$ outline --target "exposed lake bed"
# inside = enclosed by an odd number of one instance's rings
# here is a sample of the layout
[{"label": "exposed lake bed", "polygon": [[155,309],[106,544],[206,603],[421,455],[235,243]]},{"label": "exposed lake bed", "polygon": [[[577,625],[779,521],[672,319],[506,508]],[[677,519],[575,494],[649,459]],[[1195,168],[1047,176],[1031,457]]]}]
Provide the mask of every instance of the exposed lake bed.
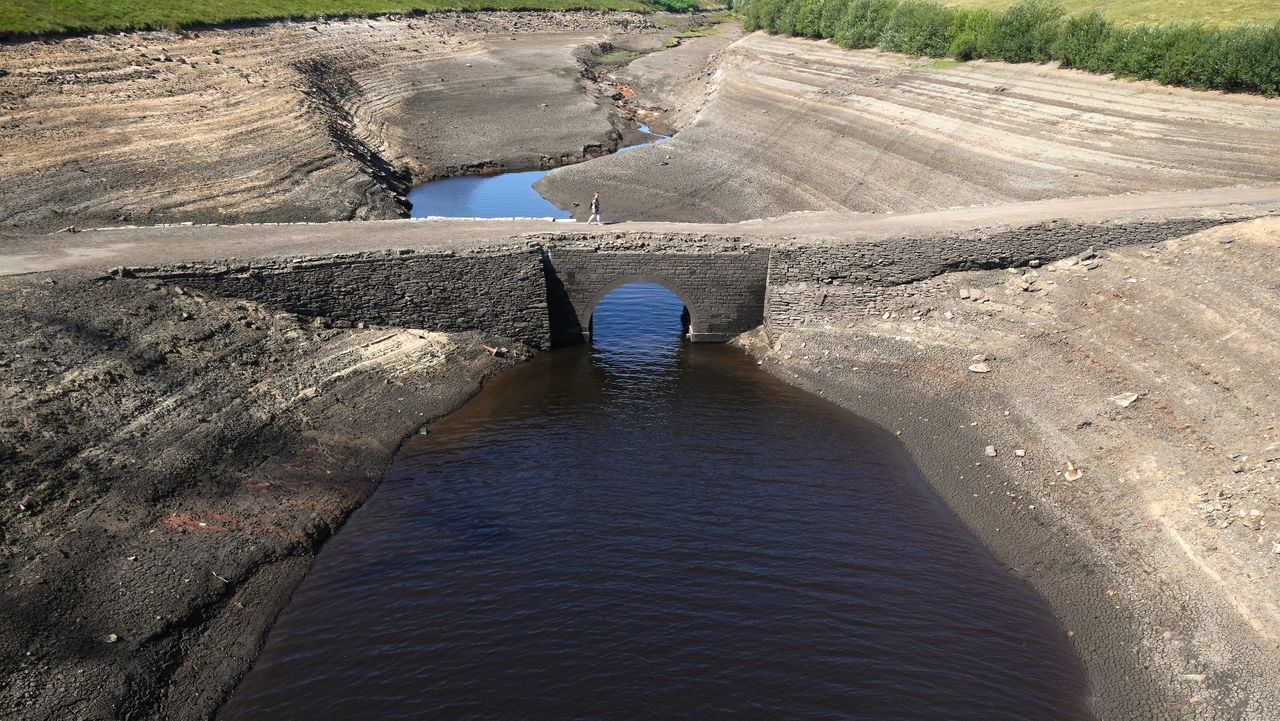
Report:
[{"label": "exposed lake bed", "polygon": [[[664,241],[699,246],[715,236],[780,249],[805,244],[845,244],[856,254],[870,237],[916,238],[917,226],[874,230],[919,209],[1067,195],[1220,186],[1213,206],[1239,208],[1246,188],[1275,182],[1276,101],[1118,82],[1052,67],[973,63],[941,68],[893,53],[841,51],[824,42],[725,33],[659,49],[670,32],[646,16],[479,13],[460,15],[297,22],[174,33],[129,33],[5,45],[0,80],[10,131],[0,143],[15,192],[3,199],[0,449],[7,502],[0,511],[4,622],[0,715],[17,718],[208,718],[257,656],[261,639],[329,537],[374,490],[404,437],[463,403],[490,376],[537,354],[482,328],[459,333],[337,317],[325,308],[284,309],[191,289],[185,280],[130,277],[162,263],[194,263],[252,284],[340,264],[350,253],[467,255],[488,244],[530,249],[566,236],[605,252],[632,252]],[[784,328],[778,317],[740,342],[770,371],[898,434],[932,488],[1004,565],[1049,602],[1067,639],[1085,665],[1088,703],[1098,719],[1269,719],[1276,699],[1278,551],[1274,403],[1276,225],[1274,218],[1124,248],[1078,247],[1027,266],[983,245],[1019,208],[967,208],[959,263],[940,276],[856,285],[863,273],[893,272],[904,260],[822,266],[801,294],[815,305]],[[608,229],[546,223],[436,221],[154,228],[52,233],[73,226],[399,218],[412,182],[487,168],[560,166],[537,188],[568,209],[602,189]],[[582,76],[575,48],[620,40],[657,49],[616,74],[678,134],[664,150],[604,155],[634,127],[603,84]],[[687,227],[624,223],[643,218],[746,223]],[[1047,221],[1069,234],[1088,200]],[[869,300],[854,312],[833,311],[852,288]]]}]

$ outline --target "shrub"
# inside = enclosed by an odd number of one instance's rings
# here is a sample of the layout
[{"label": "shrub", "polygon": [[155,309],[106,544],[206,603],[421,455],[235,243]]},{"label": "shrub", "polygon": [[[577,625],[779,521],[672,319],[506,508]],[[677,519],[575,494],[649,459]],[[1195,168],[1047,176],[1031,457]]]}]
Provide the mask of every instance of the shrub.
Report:
[{"label": "shrub", "polygon": [[839,27],[833,38],[837,45],[847,48],[868,48],[876,45],[897,4],[896,0],[849,0],[844,13],[839,22]]},{"label": "shrub", "polygon": [[806,37],[814,38],[821,37],[820,29],[821,23],[821,14],[824,3],[830,0],[797,0],[798,7],[796,13],[794,34]]},{"label": "shrub", "polygon": [[823,4],[820,17],[819,37],[834,39],[849,5],[849,0],[826,0]]},{"label": "shrub", "polygon": [[994,51],[991,44],[1002,15],[987,9],[976,9],[958,13],[950,30],[952,39],[948,49],[948,54],[962,60],[967,60],[993,56]]},{"label": "shrub", "polygon": [[1112,28],[1111,24],[1095,11],[1068,18],[1061,28],[1052,49],[1052,55],[1066,66],[1103,73],[1112,67],[1112,59],[1106,52]]},{"label": "shrub", "polygon": [[990,44],[990,52],[986,57],[1012,62],[1045,62],[1052,58],[1051,50],[1066,12],[1062,6],[1053,0],[1024,0],[1007,9],[994,26]]},{"label": "shrub", "polygon": [[883,49],[919,55],[938,57],[946,55],[952,40],[951,29],[955,19],[956,11],[935,3],[918,0],[908,0],[895,8],[890,15],[877,43]]}]

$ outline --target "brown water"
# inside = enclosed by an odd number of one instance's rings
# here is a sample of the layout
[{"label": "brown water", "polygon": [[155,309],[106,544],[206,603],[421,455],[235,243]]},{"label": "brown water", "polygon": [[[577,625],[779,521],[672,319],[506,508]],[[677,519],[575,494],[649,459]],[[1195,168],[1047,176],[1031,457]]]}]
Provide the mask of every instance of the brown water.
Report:
[{"label": "brown water", "polygon": [[680,301],[658,286],[632,285],[615,290],[595,311],[595,345],[559,351],[505,374],[469,404],[405,446],[383,485],[329,543],[272,632],[259,663],[220,712],[221,719],[743,719],[1084,720],[1082,675],[1062,633],[1040,599],[1006,572],[928,489],[893,436],[831,404],[774,380],[735,347],[684,345],[679,338]]}]

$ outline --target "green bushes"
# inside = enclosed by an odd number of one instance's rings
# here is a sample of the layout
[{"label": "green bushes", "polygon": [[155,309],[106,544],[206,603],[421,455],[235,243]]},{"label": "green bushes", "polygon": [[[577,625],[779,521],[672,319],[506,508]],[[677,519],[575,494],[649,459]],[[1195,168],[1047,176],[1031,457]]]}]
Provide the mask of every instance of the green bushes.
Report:
[{"label": "green bushes", "polygon": [[950,8],[928,0],[736,0],[734,4],[748,30],[828,38],[843,48],[875,48],[933,57],[950,56],[965,60],[982,58],[1018,62],[1057,62],[1067,67],[1202,89],[1280,94],[1280,24],[1215,27],[1183,24],[1118,26],[1096,12],[1071,16],[1054,0],[1023,0],[1004,11]]},{"label": "green bushes", "polygon": [[841,16],[835,33],[832,39],[839,45],[846,48],[863,48],[875,46],[886,26],[890,17],[897,5],[897,0],[848,0],[845,11]]},{"label": "green bushes", "polygon": [[877,42],[880,47],[886,50],[936,57],[946,56],[952,39],[951,30],[957,11],[922,0],[909,0],[898,5],[890,14]]}]

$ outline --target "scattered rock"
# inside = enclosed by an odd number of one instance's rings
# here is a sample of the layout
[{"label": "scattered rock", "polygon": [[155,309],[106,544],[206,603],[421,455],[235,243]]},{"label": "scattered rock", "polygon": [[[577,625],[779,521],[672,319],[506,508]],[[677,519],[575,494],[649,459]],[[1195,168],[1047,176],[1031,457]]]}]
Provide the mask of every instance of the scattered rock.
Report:
[{"label": "scattered rock", "polygon": [[119,639],[117,634],[111,633],[113,634],[107,634],[103,639],[105,643],[111,644],[116,643]]},{"label": "scattered rock", "polygon": [[1074,481],[1080,479],[1083,475],[1083,471],[1077,467],[1069,457],[1066,460],[1066,469],[1063,475],[1064,479],[1068,481]]},{"label": "scattered rock", "polygon": [[1026,456],[1026,452],[1025,449],[1017,449],[1013,452],[1016,457],[1022,458]]},{"label": "scattered rock", "polygon": [[985,449],[985,455],[989,457],[997,457],[997,448],[991,445],[987,445]]},{"label": "scattered rock", "polygon": [[1127,407],[1140,398],[1139,394],[1131,392],[1128,392],[1110,397],[1109,401],[1122,408]]},{"label": "scattered rock", "polygon": [[978,362],[969,366],[969,371],[976,373],[987,373],[991,370],[988,364],[983,362]]}]

